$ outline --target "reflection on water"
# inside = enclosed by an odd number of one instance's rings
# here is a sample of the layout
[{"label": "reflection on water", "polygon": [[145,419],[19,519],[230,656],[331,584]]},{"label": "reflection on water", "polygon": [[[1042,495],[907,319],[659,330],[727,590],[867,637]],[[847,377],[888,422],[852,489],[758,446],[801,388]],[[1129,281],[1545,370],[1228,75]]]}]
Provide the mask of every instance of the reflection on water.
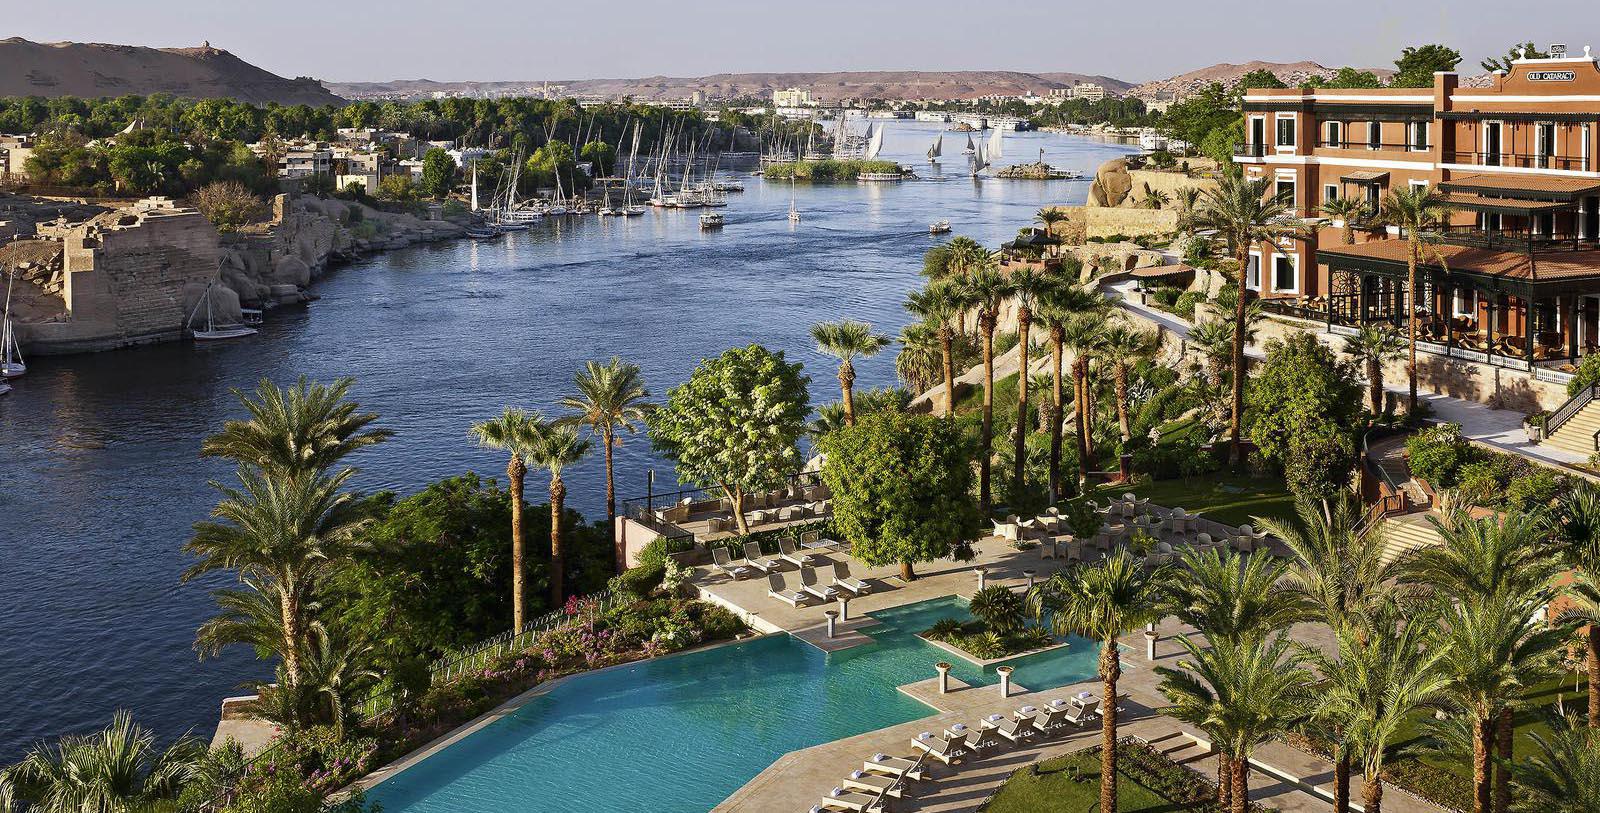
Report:
[{"label": "reflection on water", "polygon": [[[762,342],[806,363],[815,404],[837,397],[831,362],[809,346],[808,326],[820,319],[859,318],[892,333],[904,325],[903,294],[916,285],[929,221],[948,217],[956,231],[993,245],[1010,238],[1042,204],[1082,202],[1086,182],[973,181],[960,177],[891,184],[795,185],[802,223],[787,221],[790,186],[746,179],[746,193],[732,195],[724,230],[701,233],[694,211],[651,211],[641,218],[573,219],[490,241],[436,244],[373,257],[332,272],[315,286],[322,299],[308,308],[276,310],[257,337],[205,347],[175,344],[78,357],[30,359],[29,376],[0,401],[0,743],[0,762],[37,738],[102,725],[116,708],[128,708],[167,736],[190,728],[209,736],[220,698],[270,671],[239,650],[200,664],[191,648],[194,628],[214,609],[206,591],[222,582],[215,577],[180,586],[183,541],[216,500],[206,481],[230,476],[227,464],[197,457],[200,438],[240,411],[229,391],[270,379],[357,377],[354,393],[397,437],[357,456],[359,489],[407,489],[470,469],[496,476],[505,463],[471,442],[466,427],[509,404],[550,410],[583,360],[616,354],[639,364],[656,394],[684,379],[697,362],[736,344]],[[1057,134],[1008,134],[1012,161],[1033,160],[1041,146],[1052,163],[1086,172],[1124,149]],[[921,156],[937,131],[932,125],[892,122],[884,153],[930,174]],[[592,517],[604,509],[600,462],[597,455],[568,474],[570,504]],[[623,496],[642,492],[652,460],[646,440],[630,437],[618,451],[618,489]],[[893,383],[892,352],[857,363],[860,387]]]}]

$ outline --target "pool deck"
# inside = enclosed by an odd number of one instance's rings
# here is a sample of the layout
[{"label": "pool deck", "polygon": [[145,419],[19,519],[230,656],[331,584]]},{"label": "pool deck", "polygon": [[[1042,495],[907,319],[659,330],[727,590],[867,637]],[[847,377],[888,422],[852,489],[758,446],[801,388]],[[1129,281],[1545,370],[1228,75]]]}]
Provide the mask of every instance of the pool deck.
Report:
[{"label": "pool deck", "polygon": [[[1020,552],[1002,539],[987,538],[976,544],[977,559],[966,563],[942,561],[921,566],[916,581],[901,581],[897,567],[867,568],[851,560],[853,574],[873,584],[872,594],[849,601],[851,620],[837,624],[835,639],[827,639],[825,610],[838,609],[838,602],[795,608],[768,596],[765,577],[734,581],[701,569],[696,582],[704,598],[732,608],[763,632],[786,632],[829,651],[869,642],[873,621],[866,614],[907,604],[954,595],[969,597],[977,588],[976,566],[985,568],[987,584],[1024,585],[1028,569],[1040,580],[1070,564],[1065,560],[1040,558],[1037,548]],[[810,809],[842,779],[876,753],[913,757],[912,739],[926,730],[936,734],[954,722],[972,726],[988,714],[1008,714],[1019,707],[1102,687],[1098,679],[1064,686],[1012,687],[1012,696],[1002,699],[998,685],[971,687],[953,679],[951,693],[939,695],[930,652],[930,678],[896,688],[929,706],[930,716],[785,754],[713,809],[718,813],[750,813]],[[1118,687],[1123,697],[1120,736],[1138,737],[1204,776],[1215,777],[1216,757],[1192,729],[1158,713],[1166,704],[1154,666],[1176,666],[1183,649],[1176,636],[1194,631],[1169,618],[1158,626],[1152,663],[1143,633],[1122,638],[1124,671]],[[950,766],[934,763],[926,779],[911,783],[904,798],[894,800],[893,811],[976,811],[1018,768],[1098,744],[1101,730],[1093,726],[1019,746],[1005,745],[988,754]],[[1281,743],[1269,741],[1258,749],[1250,779],[1252,799],[1286,813],[1324,813],[1331,810],[1332,763]],[[1383,802],[1391,813],[1442,813],[1442,809],[1389,786]],[[1323,625],[1298,625],[1289,632],[1295,640],[1319,647],[1331,646],[1331,636]],[[1352,798],[1360,802],[1362,784],[1359,772],[1352,778]],[[794,565],[784,565],[790,584],[798,583]],[[848,560],[841,553],[827,558]]]}]

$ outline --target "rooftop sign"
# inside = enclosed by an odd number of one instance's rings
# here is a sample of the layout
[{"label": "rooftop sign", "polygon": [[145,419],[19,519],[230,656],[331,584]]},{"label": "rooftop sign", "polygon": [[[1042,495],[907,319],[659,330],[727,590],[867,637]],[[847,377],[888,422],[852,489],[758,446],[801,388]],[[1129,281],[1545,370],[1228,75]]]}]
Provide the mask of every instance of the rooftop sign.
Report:
[{"label": "rooftop sign", "polygon": [[1530,71],[1525,75],[1529,81],[1540,82],[1562,82],[1573,81],[1575,78],[1575,72],[1570,70],[1548,70],[1544,71]]}]

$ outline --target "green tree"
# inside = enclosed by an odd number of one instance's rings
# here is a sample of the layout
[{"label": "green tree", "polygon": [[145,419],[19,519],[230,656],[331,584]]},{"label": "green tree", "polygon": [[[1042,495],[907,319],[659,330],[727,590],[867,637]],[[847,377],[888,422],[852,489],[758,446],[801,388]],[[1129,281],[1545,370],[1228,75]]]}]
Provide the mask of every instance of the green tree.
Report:
[{"label": "green tree", "polygon": [[1407,263],[1408,271],[1406,292],[1408,357],[1407,364],[1408,390],[1407,415],[1415,415],[1418,407],[1416,349],[1419,328],[1418,309],[1418,265],[1430,258],[1443,267],[1446,261],[1438,248],[1443,239],[1433,228],[1448,221],[1453,209],[1442,195],[1431,186],[1409,186],[1392,189],[1382,200],[1380,218],[1387,224],[1398,228],[1407,245]]},{"label": "green tree", "polygon": [[1404,88],[1421,88],[1433,86],[1435,72],[1453,72],[1462,58],[1460,53],[1453,49],[1439,44],[1405,47],[1400,57],[1394,61],[1397,71],[1390,81],[1390,86]]},{"label": "green tree", "polygon": [[443,199],[450,193],[454,186],[456,170],[455,160],[444,149],[432,148],[424,154],[422,172],[422,189],[436,199]]},{"label": "green tree", "polygon": [[[1019,381],[1025,381],[1030,374],[1029,353],[1031,343],[1030,332],[1036,303],[1060,283],[1053,279],[1026,266],[1010,274],[1009,283],[1017,308],[1019,367]],[[1024,480],[1025,444],[1027,439],[1028,387],[1023,385],[1017,388],[1017,408],[1014,437],[1012,482],[1014,495],[1024,493]]]},{"label": "green tree", "polygon": [[909,293],[904,307],[907,311],[935,328],[940,348],[946,412],[953,420],[955,413],[954,388],[954,341],[961,328],[962,314],[967,310],[968,304],[963,297],[963,289],[959,284],[951,282],[929,284],[925,289]]},{"label": "green tree", "polygon": [[397,172],[383,177],[379,183],[379,192],[382,197],[388,200],[400,203],[408,203],[415,200],[418,195],[418,189],[408,172]]},{"label": "green tree", "polygon": [[1367,203],[1363,198],[1351,196],[1343,196],[1325,202],[1320,208],[1321,212],[1329,218],[1342,222],[1342,240],[1345,245],[1354,245],[1355,241],[1354,232],[1371,214]]},{"label": "green tree", "polygon": [[1249,761],[1259,743],[1290,729],[1310,705],[1310,674],[1300,666],[1306,657],[1297,652],[1285,633],[1272,637],[1250,635],[1236,641],[1217,640],[1204,647],[1186,634],[1178,638],[1189,656],[1179,661],[1177,668],[1157,666],[1156,671],[1163,679],[1159,689],[1172,703],[1168,715],[1206,730],[1214,739],[1215,748],[1229,757],[1230,778],[1227,799],[1233,813],[1244,813],[1248,808]]},{"label": "green tree", "polygon": [[[1048,329],[1051,348],[1050,449],[1048,466],[1049,496],[1053,502],[1063,496],[1061,472],[1061,455],[1065,409],[1063,382],[1068,325],[1084,313],[1104,313],[1109,306],[1107,300],[1096,292],[1088,291],[1073,282],[1080,270],[1075,261],[1063,261],[1062,273],[1066,280],[1063,284],[1055,286],[1040,297],[1036,314]],[[1079,391],[1074,377],[1075,409]],[[1078,329],[1074,328],[1075,342],[1078,336]]]},{"label": "green tree", "polygon": [[1560,719],[1549,735],[1537,731],[1529,734],[1538,752],[1512,767],[1518,795],[1511,809],[1516,813],[1595,813],[1600,795],[1600,732],[1579,727],[1570,720]]},{"label": "green tree", "polygon": [[1235,303],[1232,359],[1230,459],[1236,463],[1243,460],[1242,436],[1246,366],[1245,351],[1249,299],[1244,278],[1252,247],[1299,232],[1299,227],[1290,221],[1294,204],[1286,194],[1268,196],[1267,179],[1250,180],[1229,173],[1216,187],[1206,191],[1201,209],[1196,216],[1196,228],[1216,230],[1225,242],[1235,263],[1237,296]]},{"label": "green tree", "polygon": [[512,547],[512,630],[521,630],[528,617],[526,611],[526,581],[523,500],[528,461],[538,440],[539,429],[544,420],[539,414],[506,407],[500,416],[474,425],[470,431],[482,446],[509,452],[507,470],[511,519],[510,528]]},{"label": "green tree", "polygon": [[[1247,405],[1252,439],[1263,458],[1288,469],[1296,458],[1313,451],[1323,458],[1320,442],[1332,447],[1326,478],[1332,478],[1336,486],[1346,482],[1355,461],[1355,428],[1361,412],[1361,391],[1348,364],[1338,359],[1331,350],[1310,333],[1297,332],[1285,340],[1272,340],[1267,343],[1267,355],[1248,394]],[[1330,496],[1327,490],[1317,496]]]},{"label": "green tree", "polygon": [[1285,628],[1306,617],[1309,602],[1298,592],[1290,588],[1285,579],[1289,565],[1263,553],[1243,555],[1230,550],[1224,553],[1187,547],[1180,559],[1177,575],[1167,587],[1170,613],[1211,640],[1237,641],[1252,635],[1262,635]]},{"label": "green tree", "polygon": [[978,309],[977,318],[981,334],[985,387],[983,395],[979,451],[979,510],[987,517],[991,506],[991,470],[993,451],[994,340],[1001,308],[1013,291],[1009,278],[996,270],[991,261],[977,266],[966,274],[963,281],[965,299]]},{"label": "green tree", "polygon": [[[636,433],[645,420],[652,405],[647,400],[650,396],[637,365],[625,362],[615,356],[606,364],[590,361],[575,377],[574,384],[577,394],[561,399],[560,404],[574,413],[568,420],[588,426],[601,441],[605,461],[607,530],[613,534],[616,515],[614,477],[614,449],[618,445],[617,432]],[[626,568],[623,548],[614,543],[615,572],[619,574]]]},{"label": "green tree", "polygon": [[260,381],[253,396],[236,389],[231,391],[250,414],[249,420],[228,420],[221,431],[203,440],[201,451],[202,456],[221,457],[271,473],[298,474],[329,469],[357,450],[379,443],[393,435],[391,430],[368,427],[379,418],[376,413],[361,412],[359,404],[346,398],[355,380],[341,377],[330,385],[311,384],[302,376],[293,387],[278,388],[265,378]]},{"label": "green tree", "polygon": [[[1101,642],[1099,673],[1103,683],[1101,765],[1101,777],[1116,777],[1118,713],[1117,708],[1117,684],[1121,674],[1118,638],[1159,620],[1164,612],[1163,586],[1169,581],[1166,567],[1147,568],[1121,548],[1101,561],[1057,573],[1029,593],[1029,608],[1037,619],[1048,615],[1052,631],[1059,635],[1076,634]],[[1116,781],[1101,782],[1100,810],[1118,811]]]},{"label": "green tree", "polygon": [[1586,625],[1585,642],[1587,652],[1586,667],[1588,678],[1588,726],[1600,729],[1600,489],[1585,481],[1574,485],[1561,496],[1554,517],[1562,562],[1573,571],[1575,579],[1569,590],[1569,604],[1566,614],[1567,619]]},{"label": "green tree", "polygon": [[1373,416],[1383,415],[1384,387],[1383,369],[1385,364],[1403,357],[1404,343],[1394,332],[1373,324],[1362,325],[1356,334],[1344,336],[1342,352],[1364,368],[1369,391],[1369,410]]},{"label": "green tree", "polygon": [[589,440],[580,437],[577,427],[569,424],[555,424],[539,423],[536,429],[534,442],[527,450],[528,462],[550,473],[549,495],[551,524],[549,582],[551,607],[560,607],[565,597],[564,587],[566,564],[564,542],[564,506],[566,488],[563,477],[564,469],[579,462],[590,450]]},{"label": "green tree", "polygon": [[821,473],[832,495],[833,521],[840,534],[851,543],[852,555],[869,565],[878,566],[899,563],[903,580],[915,579],[914,564],[944,557],[974,533],[981,517],[971,497],[971,443],[953,422],[887,410],[866,415],[854,426],[843,428],[826,436],[820,445],[827,458]]},{"label": "green tree", "polygon": [[1160,346],[1160,337],[1154,332],[1141,330],[1130,326],[1124,322],[1119,321],[1106,328],[1099,353],[1111,365],[1114,383],[1117,414],[1122,440],[1130,440],[1131,434],[1128,406],[1130,369],[1134,364],[1152,357]]},{"label": "green tree", "polygon": [[837,377],[840,384],[846,424],[853,425],[855,418],[853,387],[855,378],[854,359],[858,357],[867,358],[876,355],[893,341],[885,335],[874,333],[870,324],[848,319],[835,322],[820,322],[812,325],[810,332],[819,352],[832,356],[840,360]]},{"label": "green tree", "polygon": [[1309,83],[1310,87],[1336,89],[1374,89],[1384,86],[1380,78],[1371,71],[1364,71],[1347,66],[1338,69],[1333,77],[1323,80],[1314,79]]},{"label": "green tree", "polygon": [[685,383],[669,391],[666,405],[650,414],[648,422],[653,448],[673,463],[684,482],[722,489],[732,502],[733,513],[741,534],[750,533],[743,509],[746,494],[779,487],[801,464],[797,445],[809,411],[808,378],[801,373],[802,365],[786,363],[782,352],[772,352],[757,344],[742,348],[732,348],[715,359],[703,361]]},{"label": "green tree", "polygon": [[6,772],[14,786],[15,799],[38,813],[110,813],[120,811],[156,809],[178,795],[194,767],[205,757],[205,743],[185,735],[163,750],[157,748],[155,733],[134,723],[128,711],[117,711],[110,726],[94,735],[65,735],[55,745],[37,744],[20,763]]},{"label": "green tree", "polygon": [[597,176],[610,176],[615,169],[616,148],[610,144],[603,141],[592,141],[583,145],[580,155],[583,160],[591,163]]},{"label": "green tree", "polygon": [[1265,68],[1259,68],[1247,72],[1239,77],[1233,85],[1233,94],[1237,97],[1242,97],[1248,89],[1281,89],[1289,87],[1272,70]]},{"label": "green tree", "polygon": [[1531,40],[1522,44],[1511,46],[1503,58],[1490,57],[1481,61],[1480,65],[1485,72],[1492,73],[1498,71],[1509,73],[1516,59],[1544,59],[1549,58],[1550,54],[1537,49]]},{"label": "green tree", "polygon": [[1058,207],[1044,207],[1035,212],[1034,221],[1042,225],[1047,236],[1055,236],[1055,225],[1069,219],[1067,213]]},{"label": "green tree", "polygon": [[218,181],[206,185],[197,190],[191,198],[195,206],[220,232],[230,232],[249,222],[261,208],[261,201],[242,184],[234,181]]}]

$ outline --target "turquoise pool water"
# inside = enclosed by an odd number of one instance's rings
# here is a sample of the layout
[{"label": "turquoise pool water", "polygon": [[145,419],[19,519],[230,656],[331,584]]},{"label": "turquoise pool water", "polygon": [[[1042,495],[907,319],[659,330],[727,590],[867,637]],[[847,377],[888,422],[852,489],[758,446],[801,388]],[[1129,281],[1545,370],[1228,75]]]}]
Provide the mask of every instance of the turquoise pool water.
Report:
[{"label": "turquoise pool water", "polygon": [[[871,614],[882,623],[864,630],[877,641],[830,655],[785,634],[656,660],[575,678],[374,788],[370,795],[388,813],[441,813],[463,811],[595,810],[600,811],[704,811],[716,805],[784,753],[932,714],[933,710],[895,690],[897,686],[934,676],[932,664],[945,659],[955,664],[952,674],[971,684],[997,683],[996,673],[957,660],[914,636],[944,616],[967,617],[964,602],[952,596]],[[1012,661],[1017,684],[1042,686],[1080,681],[1096,674],[1097,647],[1074,637],[1065,648]]]}]

